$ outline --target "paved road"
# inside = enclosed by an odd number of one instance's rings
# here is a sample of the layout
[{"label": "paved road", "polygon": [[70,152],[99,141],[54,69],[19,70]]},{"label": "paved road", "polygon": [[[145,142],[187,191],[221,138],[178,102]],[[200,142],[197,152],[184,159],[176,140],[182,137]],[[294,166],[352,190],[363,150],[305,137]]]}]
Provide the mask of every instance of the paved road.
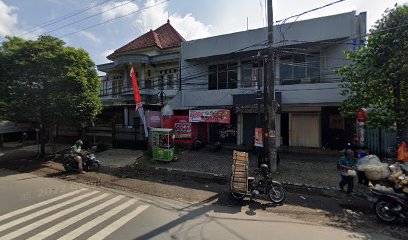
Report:
[{"label": "paved road", "polygon": [[[24,174],[0,169],[0,239],[172,239],[319,239],[356,239],[368,237],[344,230],[296,220],[280,216],[264,211],[252,212],[238,206],[221,206],[211,203],[211,198],[206,202],[191,204],[139,194],[133,194],[108,190],[91,186],[75,184],[55,179],[44,178],[29,174]],[[378,236],[378,239],[391,239],[385,236]]]}]

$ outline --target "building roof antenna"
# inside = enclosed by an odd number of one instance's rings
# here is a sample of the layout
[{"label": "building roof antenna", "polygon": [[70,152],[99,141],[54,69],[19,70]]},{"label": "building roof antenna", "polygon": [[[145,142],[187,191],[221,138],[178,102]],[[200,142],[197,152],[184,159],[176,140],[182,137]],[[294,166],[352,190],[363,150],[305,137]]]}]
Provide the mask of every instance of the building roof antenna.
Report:
[{"label": "building roof antenna", "polygon": [[247,30],[249,30],[249,26],[248,22],[249,20],[248,19],[248,15],[246,21],[247,19]]}]

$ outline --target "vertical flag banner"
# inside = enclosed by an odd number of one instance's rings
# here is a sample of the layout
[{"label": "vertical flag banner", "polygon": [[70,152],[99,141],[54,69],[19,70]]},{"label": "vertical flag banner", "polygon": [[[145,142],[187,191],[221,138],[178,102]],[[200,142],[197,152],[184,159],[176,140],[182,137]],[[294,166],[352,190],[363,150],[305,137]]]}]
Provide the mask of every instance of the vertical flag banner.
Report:
[{"label": "vertical flag banner", "polygon": [[141,99],[138,86],[136,77],[133,66],[132,65],[130,74],[132,79],[132,84],[134,92],[134,97],[136,105],[136,107],[135,111],[138,111],[140,117],[143,123],[144,127],[145,136],[147,139],[148,135],[148,131],[145,116],[143,107],[141,101]]}]

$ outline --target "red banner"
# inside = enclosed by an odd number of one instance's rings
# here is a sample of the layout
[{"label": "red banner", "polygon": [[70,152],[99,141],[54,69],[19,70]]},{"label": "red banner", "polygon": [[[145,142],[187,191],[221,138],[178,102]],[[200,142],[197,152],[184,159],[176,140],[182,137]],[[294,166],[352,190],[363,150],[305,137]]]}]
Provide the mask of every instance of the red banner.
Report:
[{"label": "red banner", "polygon": [[215,123],[221,123],[230,124],[230,110],[222,109],[208,109],[206,110],[189,110],[189,122],[196,122]]},{"label": "red banner", "polygon": [[134,110],[138,111],[139,114],[144,126],[145,137],[147,138],[148,136],[148,131],[145,117],[144,112],[143,105],[142,107],[141,99],[138,86],[136,77],[133,66],[132,65],[130,73],[132,80],[132,84],[134,92],[134,97],[136,105],[136,109]]}]

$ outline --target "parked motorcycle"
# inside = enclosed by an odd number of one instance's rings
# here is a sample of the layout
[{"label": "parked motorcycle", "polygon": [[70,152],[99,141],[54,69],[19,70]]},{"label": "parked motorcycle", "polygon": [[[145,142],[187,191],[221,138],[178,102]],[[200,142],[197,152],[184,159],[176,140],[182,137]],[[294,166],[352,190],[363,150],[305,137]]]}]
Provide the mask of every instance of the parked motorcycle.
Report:
[{"label": "parked motorcycle", "polygon": [[[83,164],[83,170],[86,171],[95,171],[99,170],[100,166],[101,165],[99,160],[97,160],[94,154],[89,152],[85,152],[82,154]],[[78,171],[78,163],[72,156],[66,155],[64,158],[63,163],[64,169],[69,172],[72,171]]]},{"label": "parked motorcycle", "polygon": [[391,223],[396,221],[399,219],[407,220],[408,216],[408,196],[403,193],[393,193],[388,191],[384,191],[375,189],[371,189],[372,195],[368,197],[369,202],[373,205],[374,212],[379,219],[385,222]]},{"label": "parked motorcycle", "polygon": [[204,144],[201,140],[197,139],[194,141],[193,149],[196,150],[198,150],[202,148],[204,145]]},{"label": "parked motorcycle", "polygon": [[251,198],[256,197],[261,194],[267,195],[270,200],[274,203],[279,204],[283,202],[285,198],[285,191],[280,183],[272,179],[272,174],[269,169],[268,165],[264,164],[261,164],[259,172],[262,178],[256,182],[254,177],[248,177],[248,191],[246,194],[242,193],[234,192],[232,190],[231,194],[234,199],[241,200],[247,196]]},{"label": "parked motorcycle", "polygon": [[216,141],[213,146],[213,151],[218,152],[222,149],[222,142],[220,139]]}]

